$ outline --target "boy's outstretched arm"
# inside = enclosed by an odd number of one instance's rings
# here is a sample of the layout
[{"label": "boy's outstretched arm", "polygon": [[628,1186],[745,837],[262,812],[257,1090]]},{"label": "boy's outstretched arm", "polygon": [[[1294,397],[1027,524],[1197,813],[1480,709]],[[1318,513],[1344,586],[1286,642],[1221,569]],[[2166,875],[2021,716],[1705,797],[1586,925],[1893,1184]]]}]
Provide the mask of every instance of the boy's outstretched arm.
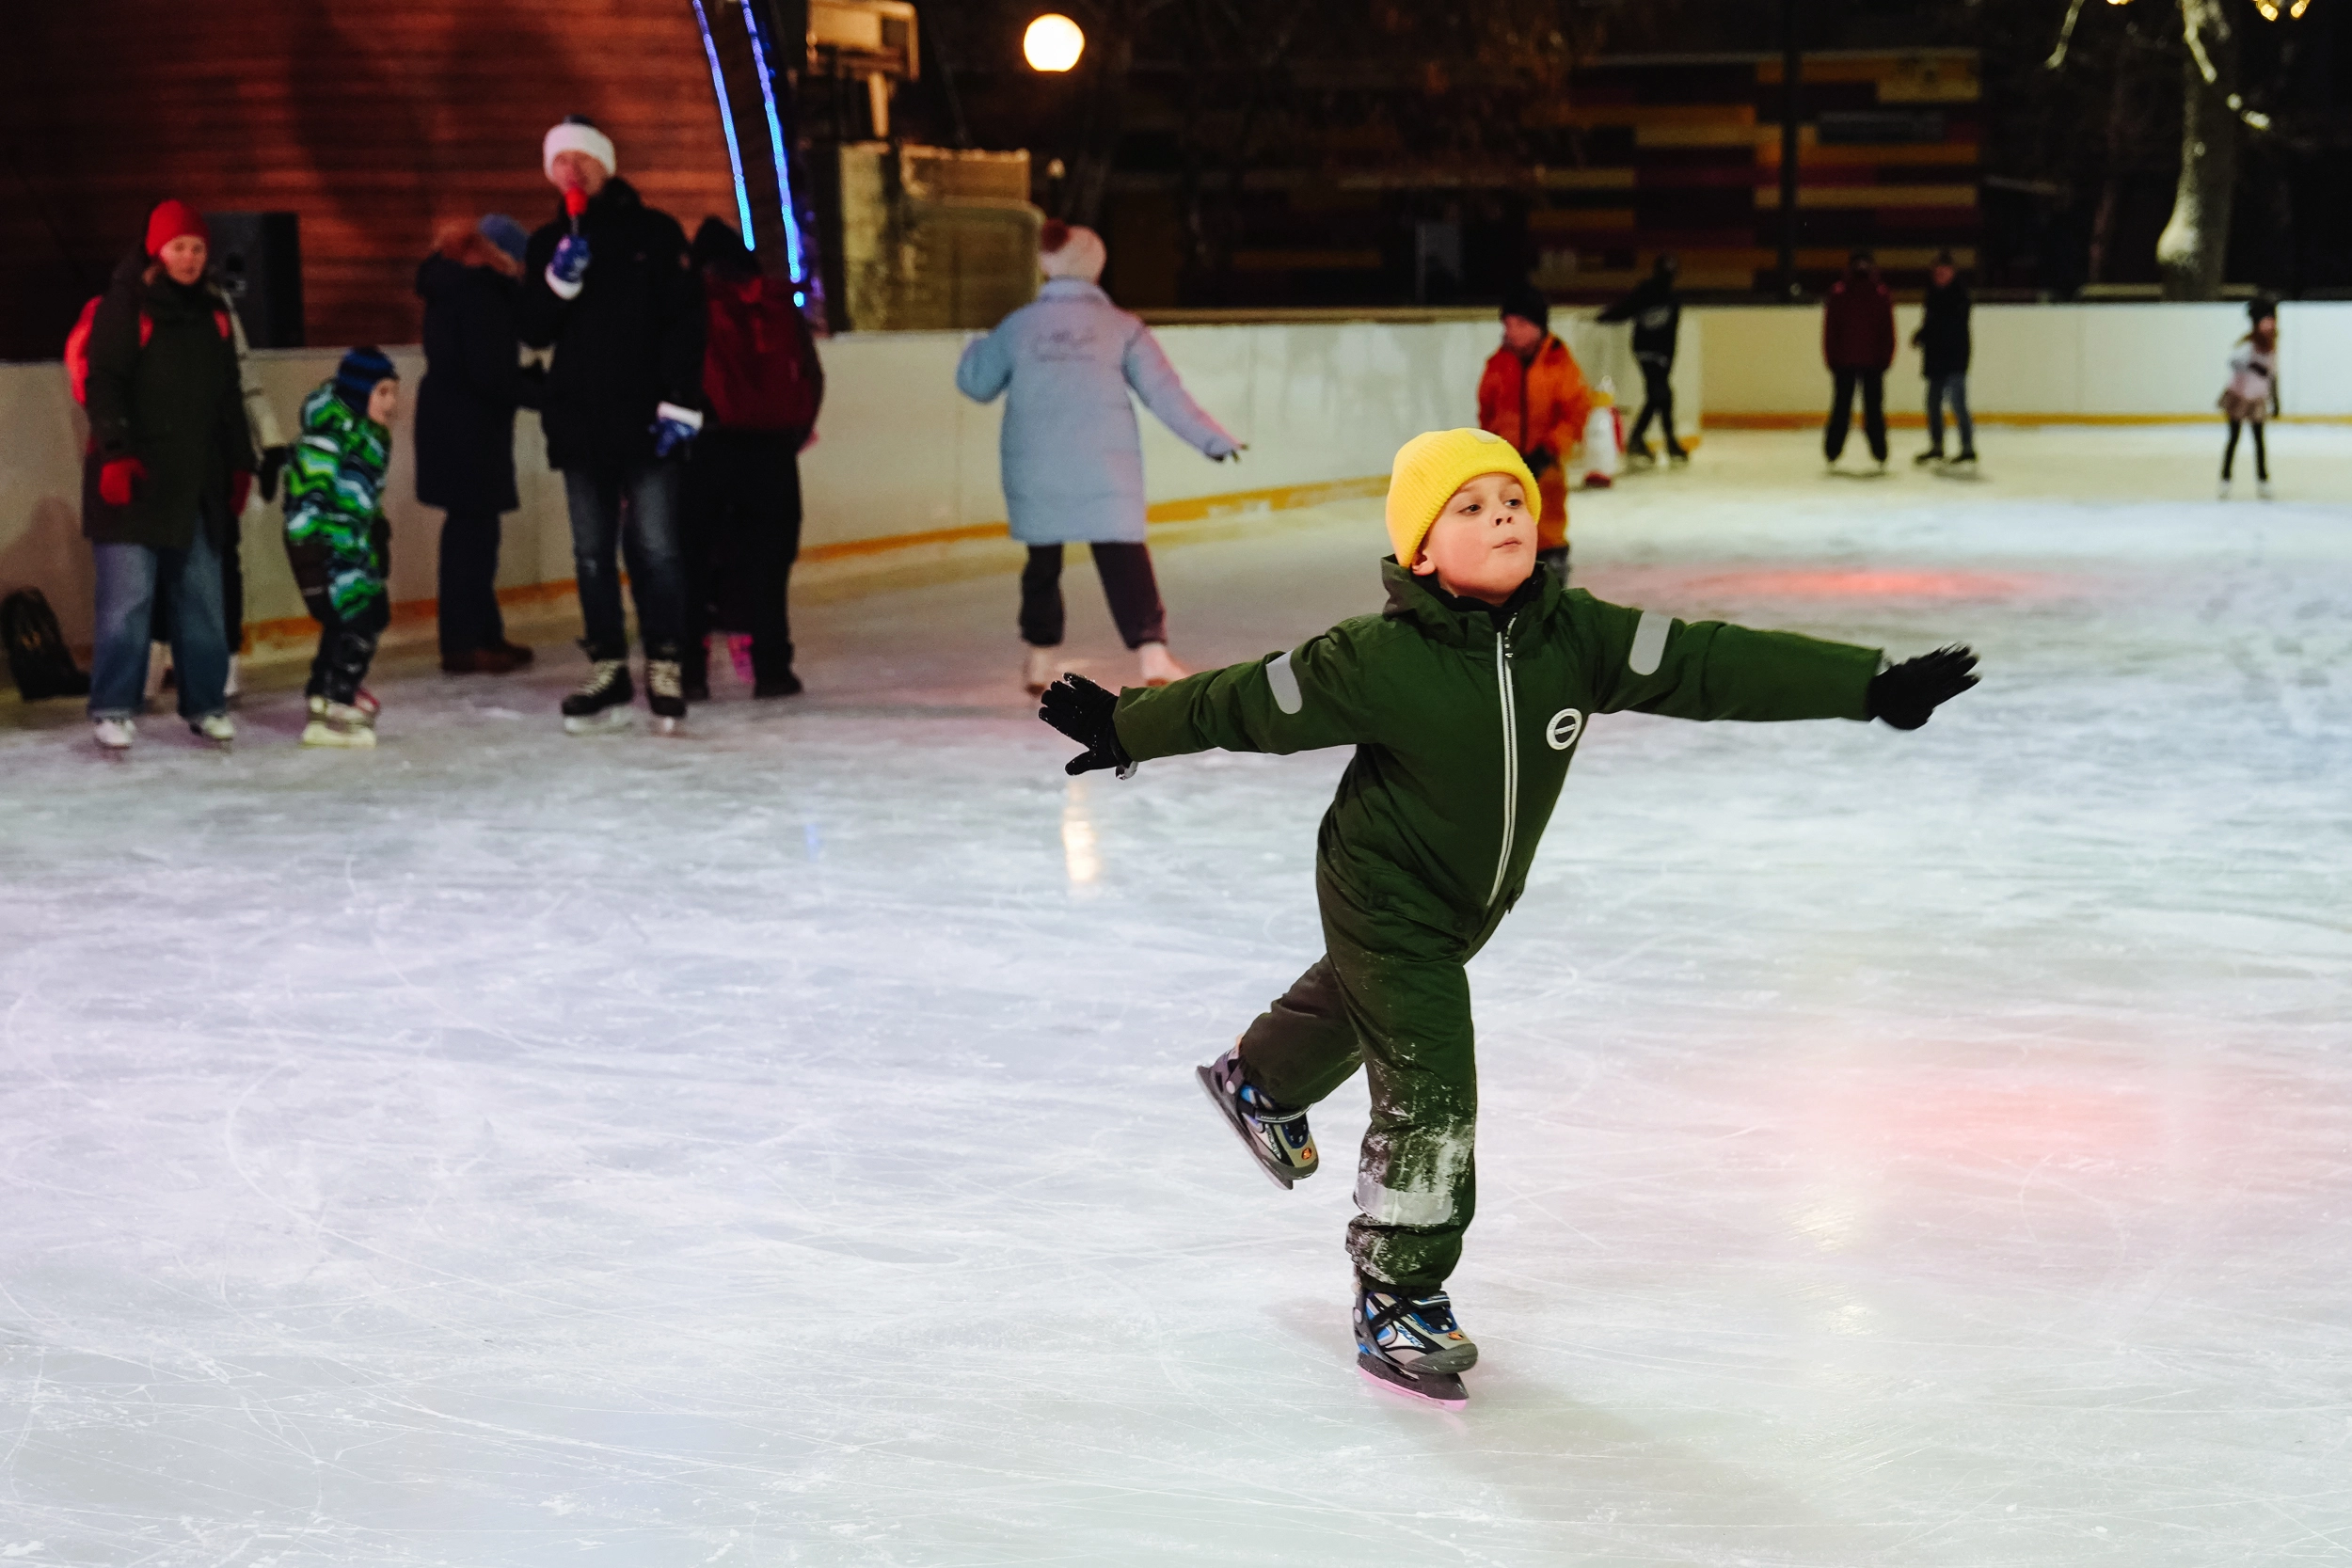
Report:
[{"label": "boy's outstretched arm", "polygon": [[1046,689],[1039,717],[1089,750],[1066,766],[1072,774],[1105,768],[1125,768],[1142,760],[1217,749],[1279,754],[1374,740],[1372,715],[1362,690],[1360,656],[1349,628],[1343,626],[1286,653],[1196,674],[1162,688],[1130,688],[1116,695],[1082,676],[1067,675]]}]

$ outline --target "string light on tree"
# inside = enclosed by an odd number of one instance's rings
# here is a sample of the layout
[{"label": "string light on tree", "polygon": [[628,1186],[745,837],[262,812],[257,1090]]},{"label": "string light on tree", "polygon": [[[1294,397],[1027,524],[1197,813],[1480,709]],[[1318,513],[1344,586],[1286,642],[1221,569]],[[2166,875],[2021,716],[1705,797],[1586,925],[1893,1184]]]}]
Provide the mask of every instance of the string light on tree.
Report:
[{"label": "string light on tree", "polygon": [[1084,50],[1086,40],[1082,29],[1069,17],[1057,13],[1045,13],[1034,19],[1025,30],[1023,42],[1025,57],[1032,69],[1041,72],[1065,73],[1076,65]]}]

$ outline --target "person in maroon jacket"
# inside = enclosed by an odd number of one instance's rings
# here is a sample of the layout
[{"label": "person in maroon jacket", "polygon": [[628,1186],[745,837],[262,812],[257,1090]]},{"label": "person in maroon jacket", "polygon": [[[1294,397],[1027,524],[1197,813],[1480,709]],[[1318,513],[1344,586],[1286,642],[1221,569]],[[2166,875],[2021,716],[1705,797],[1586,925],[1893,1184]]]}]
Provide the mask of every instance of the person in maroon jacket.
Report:
[{"label": "person in maroon jacket", "polygon": [[1823,442],[1827,463],[1836,465],[1849,434],[1854,391],[1860,387],[1865,432],[1874,461],[1883,471],[1888,453],[1883,407],[1883,376],[1895,355],[1895,331],[1891,293],[1878,275],[1871,251],[1859,248],[1851,252],[1847,274],[1832,287],[1825,301],[1822,342],[1824,358],[1835,381],[1834,401]]}]

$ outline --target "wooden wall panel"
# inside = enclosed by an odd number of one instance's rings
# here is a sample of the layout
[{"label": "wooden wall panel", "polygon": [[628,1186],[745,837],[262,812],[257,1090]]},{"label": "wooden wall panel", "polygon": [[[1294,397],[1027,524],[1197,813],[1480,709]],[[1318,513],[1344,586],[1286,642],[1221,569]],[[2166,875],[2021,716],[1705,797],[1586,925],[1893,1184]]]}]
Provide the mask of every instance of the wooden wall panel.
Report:
[{"label": "wooden wall panel", "polygon": [[[74,7],[11,7],[0,76],[0,358],[54,357],[77,309],[139,236],[151,203],[173,195],[210,210],[290,210],[301,214],[308,334],[312,344],[414,341],[419,328],[412,277],[438,222],[504,210],[534,227],[556,210],[537,164],[543,131],[568,111],[589,114],[615,138],[622,174],[691,230],[705,214],[735,211],[723,143],[691,0],[571,0],[560,8],[512,0],[244,0],[234,5],[94,0]],[[728,25],[734,13],[714,3],[713,21]]]}]

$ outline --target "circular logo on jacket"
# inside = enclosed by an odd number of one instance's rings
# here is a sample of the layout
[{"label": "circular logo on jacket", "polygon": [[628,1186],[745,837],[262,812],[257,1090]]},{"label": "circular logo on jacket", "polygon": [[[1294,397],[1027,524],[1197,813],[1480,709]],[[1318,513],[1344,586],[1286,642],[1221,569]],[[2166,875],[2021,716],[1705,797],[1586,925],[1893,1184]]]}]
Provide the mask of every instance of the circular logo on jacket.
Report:
[{"label": "circular logo on jacket", "polygon": [[1574,745],[1580,736],[1584,716],[1580,710],[1570,707],[1562,710],[1549,721],[1546,730],[1546,736],[1549,746],[1557,751],[1566,751]]}]

